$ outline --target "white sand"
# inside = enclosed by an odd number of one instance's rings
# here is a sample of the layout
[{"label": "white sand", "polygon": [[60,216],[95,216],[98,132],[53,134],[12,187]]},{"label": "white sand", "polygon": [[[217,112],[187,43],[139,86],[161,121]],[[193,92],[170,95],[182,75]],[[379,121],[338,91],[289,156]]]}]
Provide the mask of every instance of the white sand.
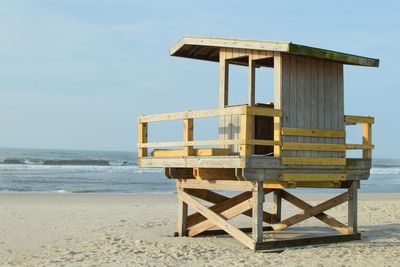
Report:
[{"label": "white sand", "polygon": [[[107,195],[71,194],[59,195],[37,194],[0,194],[0,265],[11,266],[114,266],[188,266],[229,266],[233,265],[248,266],[274,265],[287,266],[400,266],[400,195],[391,194],[381,195],[361,195],[359,206],[359,229],[362,234],[362,240],[316,247],[307,247],[299,249],[288,249],[280,253],[254,253],[229,237],[172,238],[175,226],[176,212],[176,195]],[[346,205],[342,205],[329,213],[346,223]],[[317,219],[309,219],[301,225],[305,226],[324,226]],[[288,209],[284,216],[292,214],[298,210],[285,204]],[[314,205],[321,196],[307,197]]]}]

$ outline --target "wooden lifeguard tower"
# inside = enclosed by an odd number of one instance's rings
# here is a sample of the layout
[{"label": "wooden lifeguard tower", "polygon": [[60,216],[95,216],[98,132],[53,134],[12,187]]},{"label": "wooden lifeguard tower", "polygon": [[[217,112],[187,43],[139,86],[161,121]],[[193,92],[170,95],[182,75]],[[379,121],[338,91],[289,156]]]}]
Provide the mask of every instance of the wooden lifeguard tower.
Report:
[{"label": "wooden lifeguard tower", "polygon": [[[217,62],[220,70],[219,89],[219,107],[215,109],[144,116],[139,116],[138,167],[164,168],[166,177],[175,179],[179,201],[179,210],[177,224],[177,235],[191,237],[206,233],[217,234],[222,230],[209,230],[216,226],[250,248],[256,250],[270,250],[287,247],[355,240],[360,238],[357,228],[357,191],[360,186],[360,180],[368,179],[371,167],[372,135],[371,127],[374,122],[374,117],[344,115],[344,92],[343,69],[345,64],[363,66],[378,67],[380,60],[284,42],[198,37],[185,37],[171,48],[170,55],[175,56]],[[279,239],[265,239],[263,234],[276,233],[314,216],[335,230],[333,235]],[[233,64],[248,66],[248,104],[229,106],[229,66]],[[153,121],[183,120],[183,140],[172,142],[148,142],[148,124]],[[255,70],[260,67],[273,68],[274,82],[274,103],[255,103]],[[346,190],[345,192],[316,206],[312,206],[286,190],[288,188],[329,188]],[[207,117],[219,117],[218,140],[193,140],[194,119]],[[346,144],[346,125],[357,125],[362,126],[362,142],[355,144]],[[348,206],[348,222],[345,224],[326,214],[326,211],[346,202]],[[304,211],[288,218],[282,219],[282,199]],[[252,224],[250,228],[237,228],[229,220],[239,215],[250,216]],[[265,195],[272,193],[273,210],[265,211],[263,206]],[[363,150],[361,158],[346,158],[346,151],[353,149]],[[214,190],[244,191],[233,197],[224,195]],[[188,207],[196,212],[188,215]],[[165,149],[165,147],[176,147],[180,149]],[[154,148],[150,153],[149,148]]]}]

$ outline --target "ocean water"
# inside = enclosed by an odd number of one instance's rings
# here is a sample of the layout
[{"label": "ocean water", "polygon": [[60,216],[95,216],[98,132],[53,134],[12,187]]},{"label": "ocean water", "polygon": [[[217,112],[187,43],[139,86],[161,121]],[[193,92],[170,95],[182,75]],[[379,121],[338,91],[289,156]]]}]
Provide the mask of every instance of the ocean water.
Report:
[{"label": "ocean water", "polygon": [[[175,189],[175,183],[165,177],[161,169],[148,169],[138,168],[136,164],[136,153],[132,152],[85,151],[63,150],[24,149],[0,148],[0,193],[15,192],[60,193],[173,193]],[[400,160],[392,159],[374,159],[370,178],[366,181],[362,181],[361,192],[391,193],[400,193]],[[320,192],[329,190],[318,189]],[[298,189],[305,191],[311,191],[306,189]]]}]

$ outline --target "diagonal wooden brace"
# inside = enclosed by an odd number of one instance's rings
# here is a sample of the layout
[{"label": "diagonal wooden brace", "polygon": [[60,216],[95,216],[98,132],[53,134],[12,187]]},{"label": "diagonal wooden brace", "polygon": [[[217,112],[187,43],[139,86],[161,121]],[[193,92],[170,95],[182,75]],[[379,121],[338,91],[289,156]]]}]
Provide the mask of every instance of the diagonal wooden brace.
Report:
[{"label": "diagonal wooden brace", "polygon": [[206,207],[201,203],[182,190],[178,188],[178,195],[179,199],[185,202],[191,207],[196,210],[210,221],[225,231],[230,235],[242,243],[247,247],[251,249],[255,249],[255,242],[247,235],[243,232],[232,225],[224,218],[218,214]]},{"label": "diagonal wooden brace", "polygon": [[278,223],[273,225],[272,226],[274,230],[282,230],[309,218],[313,216],[315,216],[322,213],[322,212],[337,206],[347,201],[348,201],[349,196],[348,192],[346,192],[342,194],[324,202],[313,207],[310,207],[304,210],[304,212],[293,216]]},{"label": "diagonal wooden brace", "polygon": [[[225,209],[230,208],[237,204],[240,199],[245,200],[244,195],[251,197],[251,192],[247,192],[243,193],[231,198],[222,195],[209,190],[201,189],[187,189],[187,192],[191,195],[215,204],[217,204],[209,208],[217,213],[221,213]],[[187,227],[190,227],[198,223],[201,223],[207,219],[198,212],[188,216],[187,221]],[[269,223],[271,220],[271,214],[264,211],[263,214],[263,221]],[[243,213],[245,216],[252,217],[252,211],[247,211]],[[268,194],[272,191],[268,189],[264,189],[264,194]]]},{"label": "diagonal wooden brace", "polygon": [[[226,209],[218,214],[222,217],[227,220],[231,219],[241,214],[246,211],[250,210],[252,207],[251,202],[248,198],[247,200],[241,202],[234,206],[227,209]],[[188,229],[188,236],[191,237],[199,234],[215,226],[213,222],[209,220],[206,220],[193,226]]]},{"label": "diagonal wooden brace", "polygon": [[[235,206],[246,200],[250,199],[252,196],[251,192],[245,192],[231,198],[227,198],[223,201],[216,204],[208,208],[218,214],[219,214],[226,210]],[[195,213],[191,215],[190,215],[187,220],[187,226],[190,227],[203,222],[207,220],[206,218],[199,213]]]},{"label": "diagonal wooden brace", "polygon": [[[338,221],[332,217],[323,212],[320,213],[314,216],[316,217],[316,218],[330,226],[334,229],[343,234],[347,234],[348,232],[348,227],[344,224]],[[301,209],[306,210],[312,208],[312,206],[295,196],[284,190],[282,190],[281,193],[282,198]]]}]

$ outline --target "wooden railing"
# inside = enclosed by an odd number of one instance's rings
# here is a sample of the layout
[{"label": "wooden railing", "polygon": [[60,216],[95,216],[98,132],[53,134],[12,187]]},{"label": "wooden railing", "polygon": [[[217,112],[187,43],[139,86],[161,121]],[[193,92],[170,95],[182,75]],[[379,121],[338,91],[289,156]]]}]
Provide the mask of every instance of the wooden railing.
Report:
[{"label": "wooden railing", "polygon": [[[274,146],[274,155],[278,157],[280,150],[280,118],[282,114],[281,110],[243,105],[243,106],[226,107],[221,109],[204,110],[196,111],[189,111],[156,115],[145,115],[139,116],[138,123],[138,157],[148,157],[148,148],[173,147],[183,147],[183,156],[189,156],[193,155],[193,147],[198,146],[215,145],[219,146],[228,145],[240,145],[240,156],[244,156],[252,154],[252,149],[254,145]],[[194,119],[199,118],[222,116],[227,115],[240,115],[240,135],[239,139],[220,140],[193,140],[193,129]],[[183,120],[183,140],[170,142],[148,142],[148,123],[152,122],[169,121],[173,120]],[[253,132],[253,128],[254,116],[274,117],[274,130],[275,128],[274,140],[266,140],[254,139]]]},{"label": "wooden railing", "polygon": [[[221,109],[217,109],[194,111],[189,111],[156,115],[145,115],[139,116],[138,151],[139,158],[149,156],[147,148],[182,147],[182,151],[179,151],[179,155],[186,156],[194,156],[194,146],[213,146],[236,145],[240,145],[240,156],[244,156],[253,154],[254,145],[274,146],[274,157],[280,157],[281,150],[318,151],[345,152],[346,150],[363,149],[363,158],[370,159],[374,147],[372,144],[372,125],[374,122],[374,118],[365,116],[345,116],[344,120],[346,125],[353,125],[358,124],[363,127],[362,144],[347,144],[344,142],[340,144],[315,143],[303,142],[281,142],[281,136],[302,136],[315,137],[338,138],[346,139],[346,131],[338,131],[315,129],[293,128],[282,128],[280,123],[282,114],[281,110],[243,105],[241,106],[228,107]],[[240,132],[239,139],[217,140],[193,140],[193,133],[194,119],[199,118],[215,117],[228,115],[240,115]],[[148,123],[153,122],[183,120],[183,140],[170,142],[148,142]],[[346,160],[345,153],[343,157],[335,158],[305,157],[282,157],[282,164],[321,165],[346,165]],[[273,140],[266,140],[254,139],[254,116],[274,117],[274,136]]]},{"label": "wooden railing", "polygon": [[346,125],[355,125],[357,124],[362,126],[362,143],[360,144],[346,144],[346,149],[362,149],[363,151],[363,158],[367,159],[371,159],[372,157],[372,150],[374,147],[372,144],[372,124],[374,123],[374,119],[373,117],[365,116],[351,116],[347,115],[346,117],[345,115],[345,121]]}]

